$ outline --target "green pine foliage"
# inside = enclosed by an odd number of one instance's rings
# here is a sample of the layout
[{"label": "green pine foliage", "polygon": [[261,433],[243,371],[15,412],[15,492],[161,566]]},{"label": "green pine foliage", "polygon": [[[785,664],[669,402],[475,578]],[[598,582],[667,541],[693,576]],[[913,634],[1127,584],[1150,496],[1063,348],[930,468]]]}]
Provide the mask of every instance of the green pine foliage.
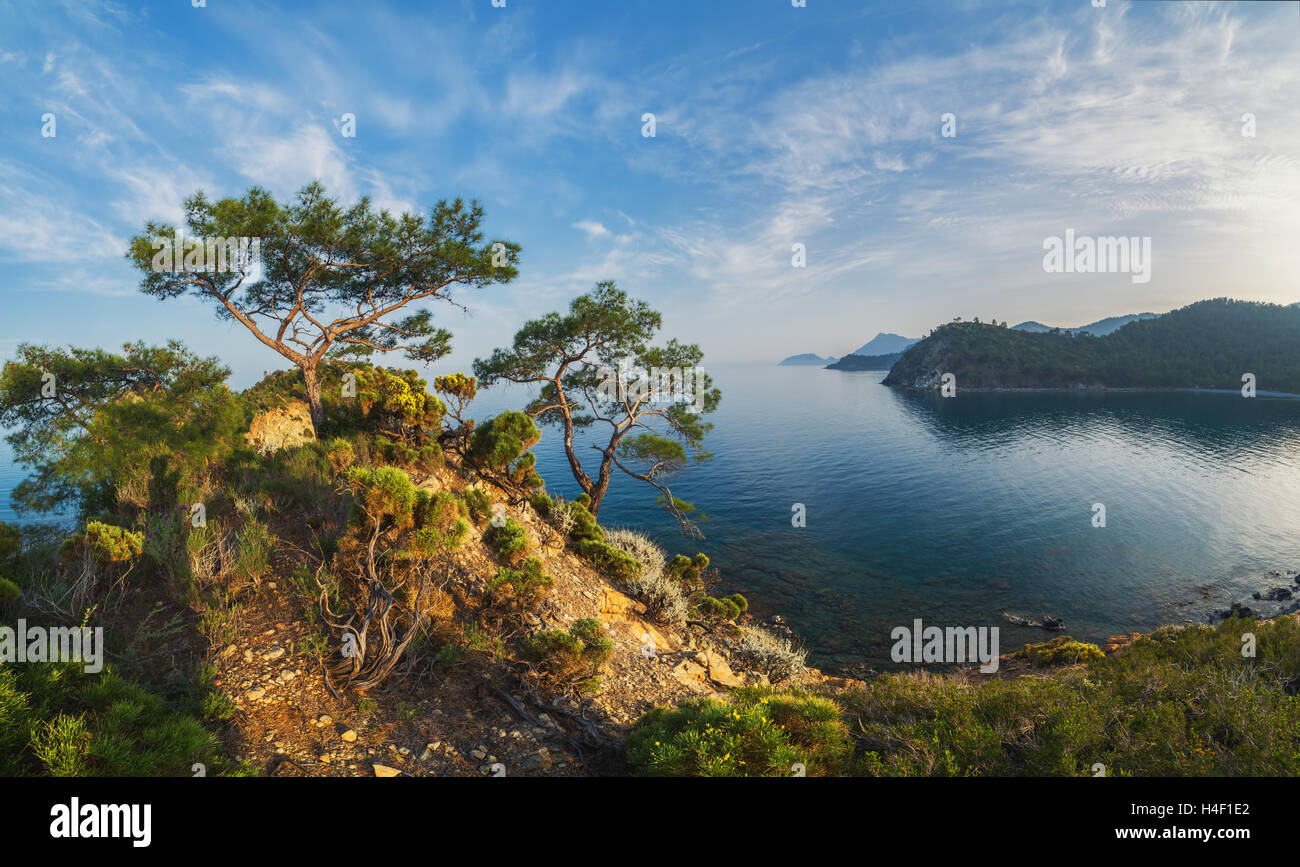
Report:
[{"label": "green pine foliage", "polygon": [[471,435],[467,457],[480,468],[493,474],[507,484],[528,489],[540,488],[543,482],[535,470],[536,456],[529,451],[540,439],[540,432],[530,416],[520,411],[508,411],[493,418],[476,428]]}]

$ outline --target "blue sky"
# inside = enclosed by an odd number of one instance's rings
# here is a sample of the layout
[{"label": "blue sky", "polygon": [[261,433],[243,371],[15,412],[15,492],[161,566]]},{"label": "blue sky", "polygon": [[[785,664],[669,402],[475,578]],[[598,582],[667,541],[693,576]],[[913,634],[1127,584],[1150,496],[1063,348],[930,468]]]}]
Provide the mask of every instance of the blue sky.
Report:
[{"label": "blue sky", "polygon": [[[842,354],[883,330],[917,336],[955,315],[1076,325],[1114,314],[1165,309],[1220,295],[1289,303],[1300,299],[1300,10],[1296,4],[1017,2],[874,3],[815,0],[798,9],[785,0],[572,0],[376,2],[125,2],[0,0],[0,357],[20,341],[106,345],[175,337],[229,362],[241,387],[283,361],[196,303],[145,298],[121,253],[147,219],[178,220],[181,200],[198,189],[220,198],[260,184],[285,199],[315,176],[346,201],[365,194],[391,210],[424,209],[440,197],[476,197],[486,208],[488,233],[523,245],[518,281],[461,296],[474,315],[438,310],[455,337],[455,354],[437,368],[462,367],[507,341],[520,324],[608,278],[665,312],[665,333],[703,344],[707,362],[772,361],[800,351]],[[1072,228],[1079,234],[1150,236],[1153,278],[1138,286],[1125,274],[1047,274],[1042,268],[1043,240]],[[807,245],[807,268],[791,267],[793,243]],[[340,135],[342,114],[356,115],[356,138]],[[939,134],[944,112],[956,115],[956,137]],[[44,113],[56,115],[57,136],[40,136]],[[657,116],[656,137],[641,136],[645,111]],[[1256,116],[1256,136],[1240,135],[1245,112]]]}]

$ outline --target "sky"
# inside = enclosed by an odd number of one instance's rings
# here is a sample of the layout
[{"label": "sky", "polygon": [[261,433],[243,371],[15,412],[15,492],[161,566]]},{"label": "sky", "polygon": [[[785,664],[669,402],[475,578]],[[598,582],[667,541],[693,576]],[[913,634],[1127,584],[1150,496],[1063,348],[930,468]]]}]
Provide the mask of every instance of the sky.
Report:
[{"label": "sky", "polygon": [[[1300,299],[1300,4],[1169,2],[852,2],[848,0],[612,0],[424,0],[420,2],[248,2],[244,0],[0,0],[0,359],[21,342],[109,346],[174,338],[228,363],[240,388],[286,362],[196,300],[159,301],[139,293],[140,276],[123,257],[127,241],[151,219],[178,223],[183,199],[200,190],[217,199],[262,186],[284,201],[314,178],[346,204],[364,195],[391,211],[425,211],[442,197],[480,200],[487,234],[521,244],[520,275],[512,284],[467,291],[434,313],[454,335],[454,353],[434,370],[462,369],[509,341],[518,327],[609,278],[664,313],[663,335],[701,344],[706,362],[774,362],[791,353],[845,354],[881,331],[917,337],[956,316],[1074,326],[1115,314],[1166,310],[1220,295],[1289,304]],[[1045,239],[1075,235],[1150,238],[1150,280],[1137,283],[1129,273],[1047,273]],[[355,116],[355,137],[345,137],[344,114]],[[655,115],[655,136],[645,136],[644,114]]]}]

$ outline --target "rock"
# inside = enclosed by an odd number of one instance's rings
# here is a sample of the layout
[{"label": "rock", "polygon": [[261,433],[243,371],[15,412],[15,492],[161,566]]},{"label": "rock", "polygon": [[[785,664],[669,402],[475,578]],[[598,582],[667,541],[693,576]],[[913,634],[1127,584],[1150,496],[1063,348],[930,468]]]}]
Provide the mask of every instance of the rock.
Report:
[{"label": "rock", "polygon": [[286,669],[287,670],[282,671],[280,675],[281,679],[286,682],[291,681],[297,676],[294,671]]},{"label": "rock", "polygon": [[356,732],[350,729],[348,729],[341,734],[340,736],[343,741],[351,743],[356,741],[358,736]]},{"label": "rock", "polygon": [[244,694],[247,701],[255,701],[259,700],[265,696],[266,690],[260,687],[255,687]]},{"label": "rock", "polygon": [[734,674],[725,660],[719,654],[706,650],[695,654],[693,658],[684,659],[673,670],[673,675],[682,683],[692,686],[702,685],[708,687],[714,686],[733,687],[743,686],[745,681]]},{"label": "rock", "polygon": [[257,415],[252,421],[249,432],[245,436],[246,442],[263,455],[273,453],[284,448],[311,442],[316,439],[308,405],[300,400],[291,400],[283,406]]},{"label": "rock", "polygon": [[471,754],[474,758],[482,760],[487,758],[487,754],[486,750],[480,747],[475,749],[471,751]]},{"label": "rock", "polygon": [[267,661],[273,661],[278,659],[283,656],[285,652],[283,647],[277,646],[263,654],[263,659]]},{"label": "rock", "polygon": [[395,768],[376,763],[372,765],[375,777],[395,777],[400,775],[401,771]]},{"label": "rock", "polygon": [[328,714],[323,714],[318,717],[318,722],[323,725],[328,725],[333,723],[333,718]]}]

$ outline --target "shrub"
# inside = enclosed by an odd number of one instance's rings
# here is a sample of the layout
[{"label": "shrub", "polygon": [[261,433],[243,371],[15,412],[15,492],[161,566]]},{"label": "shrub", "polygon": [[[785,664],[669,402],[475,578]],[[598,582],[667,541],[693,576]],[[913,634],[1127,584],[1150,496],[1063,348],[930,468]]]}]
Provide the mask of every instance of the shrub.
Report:
[{"label": "shrub", "polygon": [[528,557],[519,569],[499,568],[496,574],[488,583],[488,593],[491,604],[498,605],[517,602],[519,608],[532,608],[540,598],[542,594],[553,582],[552,576],[544,573],[542,561],[535,557]]},{"label": "shrub", "polygon": [[415,464],[426,471],[443,467],[445,463],[441,447],[435,442],[428,442],[417,450]]},{"label": "shrub", "polygon": [[666,564],[666,554],[661,548],[642,533],[628,529],[606,529],[604,533],[604,541],[611,547],[628,555],[639,564],[640,570],[634,581],[639,582],[650,581],[662,574]]},{"label": "shrub", "polygon": [[18,600],[21,596],[21,589],[16,583],[4,577],[0,577],[0,605],[5,605]]},{"label": "shrub", "polygon": [[491,515],[491,504],[489,496],[484,489],[477,485],[471,485],[462,491],[462,496],[468,510],[468,514],[476,525],[482,526]]},{"label": "shrub", "polygon": [[144,534],[99,521],[89,521],[81,534],[67,539],[60,548],[60,554],[65,558],[74,560],[86,557],[98,563],[126,563],[140,557],[143,552]]},{"label": "shrub", "polygon": [[585,618],[575,622],[569,630],[548,630],[535,634],[530,643],[530,654],[536,666],[535,673],[547,686],[565,691],[574,690],[582,695],[599,691],[600,681],[599,672],[612,651],[612,641],[606,636],[603,625],[597,619]]},{"label": "shrub", "polygon": [[475,399],[477,392],[477,378],[461,373],[454,373],[446,375],[437,376],[434,381],[435,390],[440,394],[449,398],[453,404],[448,410],[448,414],[462,427],[466,424],[464,413],[469,404]]},{"label": "shrub", "polygon": [[780,694],[756,688],[743,688],[734,692],[730,703],[706,697],[681,701],[676,709],[655,708],[638,719],[627,739],[627,758],[638,774],[654,776],[795,776],[797,765],[803,765],[807,776],[835,774],[847,765],[852,749],[840,708],[831,700],[801,693]]},{"label": "shrub", "polygon": [[630,584],[630,590],[645,605],[647,614],[652,620],[667,625],[680,625],[690,616],[690,604],[680,585],[661,574],[651,577],[644,574]]},{"label": "shrub", "polygon": [[372,469],[354,468],[349,472],[350,485],[357,507],[357,517],[364,515],[372,522],[390,521],[399,526],[406,526],[412,519],[412,514],[417,498],[416,488],[405,471],[396,467],[381,467]]},{"label": "shrub", "polygon": [[483,534],[482,538],[485,543],[494,550],[500,560],[509,563],[516,563],[528,550],[528,539],[526,531],[515,519],[507,517],[502,524],[491,524]]},{"label": "shrub", "polygon": [[636,580],[642,569],[641,564],[624,552],[606,543],[604,532],[586,507],[591,499],[584,493],[575,501],[567,505],[566,509],[573,519],[570,534],[571,546],[574,552],[615,580],[629,583]]},{"label": "shrub", "polygon": [[360,367],[353,369],[357,376],[357,399],[366,429],[376,432],[404,444],[423,445],[425,438],[440,429],[445,407],[439,399],[427,391],[427,383],[416,371],[374,367]]},{"label": "shrub", "polygon": [[1028,659],[1036,666],[1046,666],[1087,662],[1104,657],[1104,653],[1098,645],[1076,641],[1066,636],[1059,636],[1047,642],[1036,644],[1028,644],[1013,654],[1013,658]]},{"label": "shrub", "polygon": [[574,547],[575,552],[611,578],[624,583],[630,583],[636,580],[642,569],[642,565],[625,553],[601,541],[587,539],[579,541]]},{"label": "shrub", "polygon": [[471,528],[467,519],[468,511],[463,501],[450,491],[441,491],[431,497],[424,490],[417,492],[417,504],[414,510],[415,530],[411,540],[410,550],[417,556],[427,558],[442,552],[453,550],[460,547],[468,536]]},{"label": "shrub", "polygon": [[669,565],[667,571],[670,578],[677,581],[687,588],[694,588],[701,585],[701,574],[710,562],[708,557],[702,553],[698,553],[694,559],[678,554]]},{"label": "shrub", "polygon": [[806,669],[807,649],[797,646],[790,640],[760,626],[747,626],[742,630],[737,642],[736,661],[748,669],[765,674],[775,684],[800,674]]},{"label": "shrub", "polygon": [[0,776],[192,776],[192,763],[203,762],[213,775],[241,772],[221,759],[216,740],[197,720],[169,709],[161,698],[119,677],[110,667],[95,675],[87,675],[79,664],[0,667]]},{"label": "shrub", "polygon": [[603,541],[604,535],[595,518],[587,508],[590,502],[590,497],[584,492],[574,501],[568,504],[566,509],[571,518],[570,538],[575,542],[587,540],[598,541]]},{"label": "shrub", "polygon": [[534,469],[536,457],[528,450],[540,440],[540,432],[530,416],[520,411],[508,411],[489,420],[474,430],[470,440],[467,456],[481,467],[500,475],[508,483],[530,489],[542,487],[542,481]]},{"label": "shrub", "polygon": [[535,512],[544,519],[549,519],[555,508],[555,502],[544,490],[538,489],[531,492],[529,496],[529,501]]},{"label": "shrub", "polygon": [[335,438],[328,443],[327,457],[335,474],[339,475],[348,471],[356,460],[356,456],[352,443],[345,439]]}]

